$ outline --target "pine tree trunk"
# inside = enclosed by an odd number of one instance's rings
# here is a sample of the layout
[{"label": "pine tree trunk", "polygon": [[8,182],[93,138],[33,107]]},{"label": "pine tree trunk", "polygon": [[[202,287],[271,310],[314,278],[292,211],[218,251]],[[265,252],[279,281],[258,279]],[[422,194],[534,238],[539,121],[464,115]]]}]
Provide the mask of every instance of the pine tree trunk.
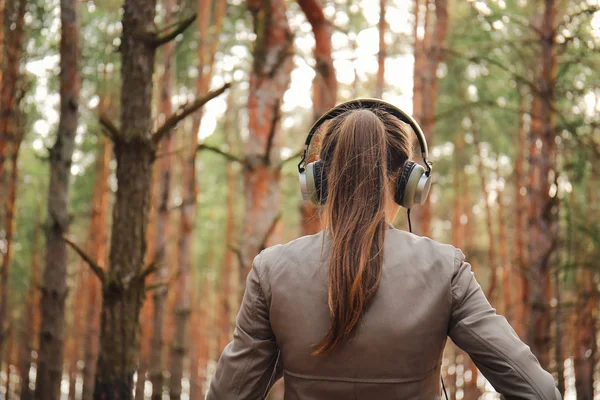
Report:
[{"label": "pine tree trunk", "polygon": [[[502,312],[508,321],[513,321],[513,306],[511,286],[510,284],[512,272],[510,264],[508,262],[507,233],[505,215],[505,207],[503,195],[503,188],[498,188],[497,191],[498,229],[498,257],[501,275],[502,301],[498,303],[502,305]],[[499,160],[497,160],[497,179],[500,178]]]},{"label": "pine tree trunk", "polygon": [[513,319],[513,325],[517,333],[521,338],[525,337],[525,327],[526,311],[528,300],[528,282],[526,268],[527,264],[525,250],[525,228],[524,219],[527,209],[527,200],[523,192],[525,188],[524,175],[525,177],[525,169],[524,165],[527,136],[526,128],[524,119],[525,111],[525,106],[524,95],[520,92],[519,97],[518,124],[518,136],[517,153],[515,157],[515,211],[514,230],[513,235],[514,239],[513,244],[513,266],[517,271],[513,270],[511,282],[515,290],[515,297]]},{"label": "pine tree trunk", "polygon": [[[20,143],[20,138],[16,127],[17,111],[17,82],[19,78],[19,67],[21,58],[23,42],[24,16],[26,9],[26,1],[9,0],[10,10],[17,10],[14,21],[16,26],[6,45],[7,57],[3,66],[0,62],[0,69],[4,78],[4,84],[0,86],[0,183],[4,181],[4,170],[6,158],[12,149],[12,154],[16,157]],[[0,206],[6,210],[5,221],[1,221],[5,225],[7,247],[2,257],[0,276],[0,365],[3,358],[3,351],[9,311],[8,298],[8,281],[10,274],[10,260],[12,252],[11,244],[13,232],[14,206],[11,206],[11,194],[7,193],[6,200]],[[11,25],[10,15],[5,15],[5,5],[2,4],[2,19],[6,18],[0,28],[2,30]]]},{"label": "pine tree trunk", "polygon": [[[108,138],[103,138],[97,151],[94,188],[92,203],[92,213],[89,232],[89,255],[101,266],[105,265],[107,250],[106,245],[107,239],[107,218],[109,198],[108,180],[110,171],[110,162],[112,154],[112,144]],[[100,294],[101,286],[94,274],[88,272],[86,283],[87,292],[86,311],[86,325],[85,334],[82,400],[89,400],[93,398],[96,367],[98,356],[100,321]]]},{"label": "pine tree trunk", "polygon": [[36,225],[31,250],[31,268],[27,294],[25,313],[23,319],[23,329],[20,334],[21,347],[19,358],[19,370],[21,378],[20,395],[19,400],[30,400],[33,394],[29,387],[30,384],[29,373],[32,361],[32,353],[35,348],[34,340],[37,336],[38,330],[38,326],[35,313],[39,303],[39,289],[38,291],[40,269],[41,237],[42,232],[41,223],[41,211],[42,207],[38,207],[38,212],[35,221]]},{"label": "pine tree trunk", "polygon": [[[591,260],[583,259],[581,250],[587,243],[588,239],[579,244],[579,240],[575,237],[573,241],[582,247],[574,247],[577,253],[576,262],[579,266],[576,273],[577,292],[576,305],[576,328],[574,334],[575,338],[574,361],[575,383],[577,398],[581,400],[592,400],[594,396],[594,369],[597,357],[596,308],[597,290],[595,284],[594,271],[591,267]],[[597,221],[597,197],[594,191],[597,186],[597,179],[591,179],[588,183],[586,205],[587,209],[588,221]],[[596,178],[598,172],[596,168],[592,167],[591,176]]]},{"label": "pine tree trunk", "polygon": [[[223,268],[220,283],[220,289],[219,293],[220,303],[219,323],[220,327],[218,348],[220,352],[232,338],[232,314],[233,274],[236,261],[232,250],[226,249],[223,258]],[[235,224],[236,218],[235,201],[237,193],[236,188],[236,176],[233,163],[227,163],[226,170],[227,191],[226,200],[226,243],[231,246],[235,241],[235,237],[236,229]],[[234,102],[235,97],[233,91],[230,91],[227,101],[227,108],[223,130],[224,130],[225,142],[230,150],[234,147],[234,136],[232,133],[237,126],[235,115],[237,112]],[[192,363],[197,363],[197,360],[192,359]]]},{"label": "pine tree trunk", "polygon": [[[10,368],[15,328],[12,326],[14,318],[8,307],[8,279],[9,279],[13,248],[12,243],[16,225],[16,205],[18,170],[18,159],[22,136],[22,132],[17,134],[16,141],[9,157],[11,170],[9,185],[9,192],[5,204],[5,239],[4,237],[6,247],[2,259],[2,273],[0,279],[2,298],[3,315],[7,321],[7,326],[1,329],[5,329],[8,340],[6,356],[7,362],[7,368],[6,377],[7,381],[6,388],[6,400],[8,400],[10,395]],[[1,331],[0,339],[4,340],[5,331]],[[2,364],[2,352],[0,352],[0,368]]]},{"label": "pine tree trunk", "polygon": [[385,34],[387,29],[386,16],[386,0],[379,0],[380,12],[378,26],[379,40],[378,63],[378,67],[376,80],[375,97],[381,99],[383,96],[385,85],[385,62],[387,55],[386,50]]},{"label": "pine tree trunk", "polygon": [[[27,0],[8,0],[8,2],[1,0],[3,4],[0,7],[2,9],[0,15],[3,23],[0,27],[3,36],[5,30],[14,23],[15,27],[10,36],[0,41],[0,49],[3,50],[0,57],[0,61],[4,61],[4,64],[0,63],[0,74],[2,78],[0,88],[0,182],[4,181],[4,168],[10,145],[15,143],[15,128],[14,124],[17,101],[17,84],[19,76],[19,69],[22,51],[24,36],[24,17],[27,5]],[[0,314],[0,324],[3,320],[3,314]],[[6,59],[2,60],[4,55],[6,55]],[[13,16],[11,12],[15,12],[13,20]],[[3,46],[7,47],[5,52]],[[2,341],[0,336],[0,346]]]},{"label": "pine tree trunk", "polygon": [[[322,6],[318,0],[298,0],[298,3],[311,25],[315,41],[314,57],[315,59],[315,70],[316,74],[313,83],[313,120],[315,121],[323,114],[336,105],[337,95],[337,80],[332,57],[332,49],[331,38],[332,32],[330,24],[327,20],[323,12]],[[303,201],[300,206],[302,231],[303,235],[313,234],[317,232],[321,229],[321,224],[317,208],[309,201]],[[319,138],[314,138],[313,145],[316,149]],[[314,159],[309,156],[309,162],[315,161]]]},{"label": "pine tree trunk", "polygon": [[154,62],[156,46],[139,32],[153,28],[157,1],[125,0],[121,49],[122,60],[121,75],[122,80],[121,95],[122,112],[121,117],[121,131],[113,138],[115,157],[117,162],[116,175],[118,186],[113,211],[109,264],[102,290],[102,306],[99,355],[94,390],[94,399],[131,399],[133,375],[137,367],[138,349],[138,318],[144,295],[144,278],[142,274],[146,249],[146,233],[148,220],[152,166],[155,156],[155,145],[150,134]]},{"label": "pine tree trunk", "polygon": [[[168,274],[167,255],[167,240],[169,236],[169,211],[171,192],[172,165],[174,160],[171,154],[173,150],[173,133],[171,130],[166,136],[160,145],[158,165],[158,179],[159,185],[156,206],[157,213],[155,230],[153,262],[159,267],[154,276],[156,282],[166,282]],[[165,303],[167,295],[167,285],[161,285],[153,290],[152,297],[153,301],[152,332],[148,371],[150,380],[152,384],[152,400],[161,400],[164,383],[163,375],[164,361],[162,357],[164,344],[163,339],[163,329],[165,318]],[[162,47],[161,62],[163,70],[161,79],[159,81],[159,121],[163,121],[170,116],[172,112],[173,60],[173,55],[176,43],[170,42]],[[165,22],[170,23],[172,18],[175,4],[175,0],[165,0],[163,5],[166,11]]]},{"label": "pine tree trunk", "polygon": [[[421,40],[417,35],[418,17],[416,23],[414,31],[415,37],[415,54],[413,100],[413,114],[419,122],[431,147],[435,125],[436,102],[438,91],[438,84],[437,71],[440,64],[445,58],[444,44],[447,36],[448,18],[448,7],[447,0],[435,0],[435,23],[430,23],[430,11],[426,8],[429,0],[425,0],[425,13],[424,36]],[[416,208],[414,214],[413,233],[429,236],[432,215],[429,197],[424,205]],[[417,14],[420,6],[417,1],[415,5]],[[421,92],[415,96],[416,91]]]},{"label": "pine tree trunk", "polygon": [[[66,335],[67,339],[64,351],[65,365],[69,379],[69,392],[68,396],[69,400],[74,400],[75,398],[77,376],[79,375],[78,362],[80,358],[81,350],[80,340],[82,327],[81,324],[84,302],[79,301],[85,298],[88,291],[86,284],[88,275],[93,273],[87,269],[87,265],[80,265],[78,268],[74,296],[71,300],[68,312],[72,317],[72,321]],[[86,268],[85,272],[82,268]]]},{"label": "pine tree trunk", "polygon": [[554,123],[553,119],[555,72],[556,60],[554,34],[555,36],[556,6],[554,0],[545,0],[544,14],[542,19],[540,40],[542,49],[541,64],[541,74],[539,82],[540,92],[535,100],[539,103],[539,121],[535,129],[533,123],[538,118],[537,114],[533,116],[532,129],[535,138],[541,140],[542,146],[531,159],[530,168],[535,169],[536,185],[532,186],[535,205],[531,205],[533,213],[530,217],[530,236],[529,249],[530,283],[531,293],[530,312],[531,320],[529,324],[533,328],[531,346],[542,367],[548,368],[550,364],[551,330],[551,312],[549,303],[552,295],[550,272],[550,259],[557,245],[557,196],[550,194],[550,176],[555,167],[554,163],[556,150]]},{"label": "pine tree trunk", "polygon": [[68,208],[71,159],[73,154],[78,121],[79,92],[80,88],[78,1],[70,0],[62,0],[61,4],[60,81],[60,117],[56,141],[50,152],[50,177],[48,201],[48,215],[46,239],[46,264],[43,276],[43,285],[40,303],[42,319],[41,324],[35,398],[39,400],[58,400],[60,396],[60,388],[62,375],[65,301],[67,294],[66,280],[67,268],[67,259],[66,244],[63,239],[68,230],[70,219]]},{"label": "pine tree trunk", "polygon": [[244,180],[245,214],[242,230],[241,255],[243,264],[244,277],[251,268],[252,260],[264,247],[278,219],[280,206],[280,184],[281,170],[275,163],[278,156],[277,140],[280,129],[280,106],[291,79],[293,44],[293,38],[286,16],[286,3],[282,0],[248,0],[248,7],[253,16],[256,38],[253,54],[253,63],[250,75],[248,104],[249,126],[249,136],[246,145],[246,156],[247,164],[244,169]]},{"label": "pine tree trunk", "polygon": [[[476,148],[478,158],[477,165],[478,174],[480,178],[480,187],[485,203],[485,209],[486,223],[488,231],[488,264],[490,268],[490,282],[486,292],[486,296],[493,305],[495,302],[494,297],[497,286],[497,265],[496,242],[493,229],[492,206],[489,200],[489,193],[487,187],[485,168],[483,164],[483,154],[481,144],[478,137],[478,133],[474,133],[474,144]],[[471,116],[474,125],[476,125],[473,114]]]}]

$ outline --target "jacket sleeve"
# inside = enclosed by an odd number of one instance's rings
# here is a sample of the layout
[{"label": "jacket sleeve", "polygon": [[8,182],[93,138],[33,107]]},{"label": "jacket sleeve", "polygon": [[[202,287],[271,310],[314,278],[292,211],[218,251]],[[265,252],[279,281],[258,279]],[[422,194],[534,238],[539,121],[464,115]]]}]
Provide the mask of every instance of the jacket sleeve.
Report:
[{"label": "jacket sleeve", "polygon": [[282,370],[278,362],[278,348],[269,322],[269,310],[260,281],[260,264],[263,252],[254,259],[252,268],[247,277],[245,291],[240,310],[237,316],[233,340],[224,348],[219,361],[207,395],[207,400],[262,400],[270,388],[282,375]]},{"label": "jacket sleeve", "polygon": [[456,345],[468,353],[476,365],[497,391],[509,400],[560,400],[561,396],[555,385],[553,377],[542,368],[528,346],[522,342],[504,317],[497,314],[486,298],[471,269],[470,264],[464,261],[464,254],[457,248],[454,261],[454,273],[451,281],[452,303],[452,310],[449,327],[449,335]]}]

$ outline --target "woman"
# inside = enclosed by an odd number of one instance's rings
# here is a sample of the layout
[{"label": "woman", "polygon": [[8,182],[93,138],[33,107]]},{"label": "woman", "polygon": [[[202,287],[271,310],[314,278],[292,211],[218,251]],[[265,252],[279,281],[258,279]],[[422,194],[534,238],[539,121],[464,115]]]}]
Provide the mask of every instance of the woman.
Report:
[{"label": "woman", "polygon": [[255,258],[250,272],[233,339],[223,351],[208,393],[208,400],[263,399],[275,380],[285,376],[285,400],[394,399],[440,399],[440,370],[444,346],[448,337],[469,354],[479,369],[497,390],[508,399],[561,399],[551,375],[542,369],[537,360],[503,317],[496,314],[483,293],[461,251],[453,247],[394,228],[391,224],[404,200],[398,194],[406,190],[404,172],[411,155],[411,142],[398,117],[405,114],[388,103],[358,100],[337,107],[321,122],[322,142],[320,153],[318,200],[323,203],[322,216],[325,229],[319,233],[265,249]]}]

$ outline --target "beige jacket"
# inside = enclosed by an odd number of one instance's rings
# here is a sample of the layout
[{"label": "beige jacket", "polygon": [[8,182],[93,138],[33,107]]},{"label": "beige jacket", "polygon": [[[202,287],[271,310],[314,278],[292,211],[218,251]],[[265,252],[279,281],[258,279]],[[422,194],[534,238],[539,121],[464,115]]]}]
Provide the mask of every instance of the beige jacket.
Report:
[{"label": "beige jacket", "polygon": [[207,400],[262,400],[274,382],[284,376],[285,400],[441,399],[440,369],[444,347],[448,337],[469,354],[477,366],[498,392],[508,399],[536,399],[553,400],[561,398],[551,375],[543,370],[527,345],[522,342],[503,316],[497,315],[483,293],[461,251],[453,247],[394,228],[390,225],[385,237],[384,264],[380,286],[356,333],[350,341],[329,355],[312,356],[313,347],[327,332],[330,320],[327,302],[328,251],[329,243],[327,231],[268,248],[256,257],[249,275],[233,339],[223,351],[207,396]]}]

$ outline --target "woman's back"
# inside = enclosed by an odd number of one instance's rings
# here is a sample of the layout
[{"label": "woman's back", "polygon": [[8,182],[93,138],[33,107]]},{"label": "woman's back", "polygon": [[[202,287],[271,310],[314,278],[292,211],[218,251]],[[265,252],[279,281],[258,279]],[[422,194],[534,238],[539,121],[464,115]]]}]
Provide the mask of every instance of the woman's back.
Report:
[{"label": "woman's back", "polygon": [[[512,399],[560,399],[552,377],[542,369],[526,345],[522,343],[504,318],[497,315],[486,299],[461,251],[426,238],[397,230],[390,225],[401,206],[407,209],[425,203],[431,182],[432,164],[429,160],[425,136],[414,119],[396,107],[378,100],[358,99],[338,106],[321,117],[309,131],[304,154],[298,168],[303,197],[321,205],[321,221],[326,229],[320,233],[267,249],[255,258],[238,318],[233,340],[222,353],[208,399],[261,399],[274,381],[285,374],[285,400],[392,399],[437,399],[440,392],[439,377],[443,349],[448,335],[460,347],[466,351],[498,391]],[[424,166],[411,161],[411,141],[401,122],[411,125],[418,139]],[[308,162],[308,152],[313,135],[323,130],[319,160]]]},{"label": "woman's back", "polygon": [[[358,399],[437,399],[440,395],[440,367],[447,336],[471,355],[478,366],[498,391],[510,399],[556,399],[560,397],[554,386],[553,378],[541,368],[527,346],[521,342],[503,317],[496,315],[483,294],[461,252],[453,247],[389,227],[385,235],[384,260],[380,285],[360,323],[349,340],[326,355],[313,355],[314,346],[326,333],[330,325],[327,288],[329,239],[326,231],[266,249],[255,260],[238,320],[234,341],[223,351],[208,399],[261,399],[269,385],[282,375],[285,379],[285,400]],[[280,350],[277,370],[272,370]]]}]

